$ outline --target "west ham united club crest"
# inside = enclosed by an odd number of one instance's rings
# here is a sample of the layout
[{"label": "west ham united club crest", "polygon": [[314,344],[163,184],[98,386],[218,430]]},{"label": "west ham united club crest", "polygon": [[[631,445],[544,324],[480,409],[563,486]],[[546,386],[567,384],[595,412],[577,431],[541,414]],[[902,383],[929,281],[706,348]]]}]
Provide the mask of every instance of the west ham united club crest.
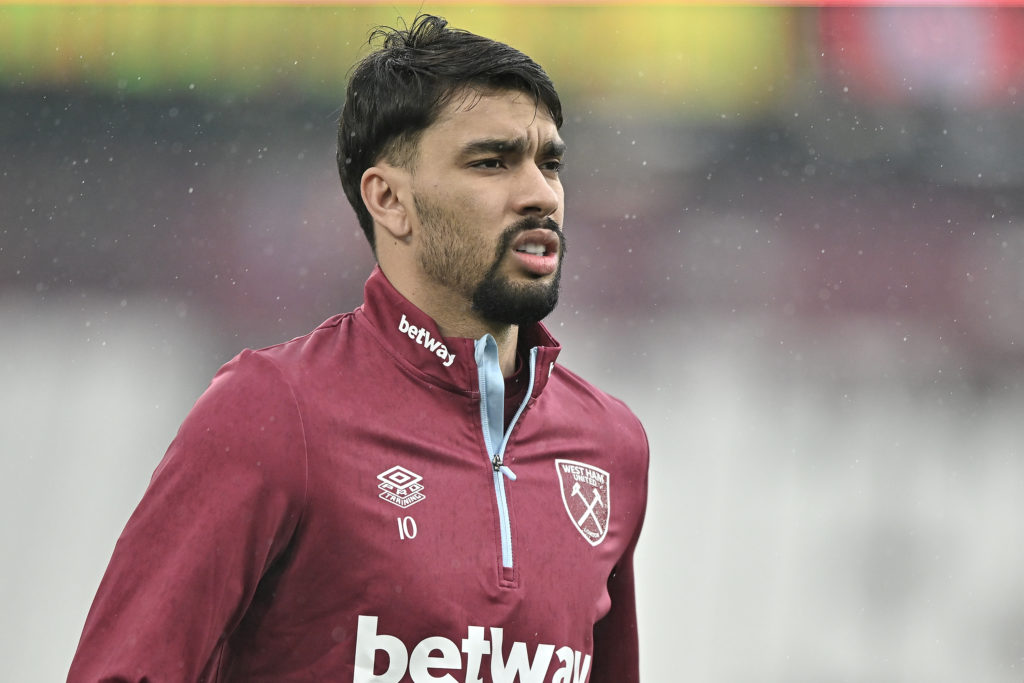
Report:
[{"label": "west ham united club crest", "polygon": [[380,474],[376,477],[382,482],[377,487],[383,491],[378,497],[404,509],[426,498],[422,491],[424,487],[420,482],[422,477],[400,466],[395,466]]},{"label": "west ham united club crest", "polygon": [[609,474],[601,469],[576,461],[557,459],[555,465],[561,485],[561,492],[564,505],[570,519],[580,533],[591,545],[596,546],[602,542],[606,536],[610,514],[610,495]]}]

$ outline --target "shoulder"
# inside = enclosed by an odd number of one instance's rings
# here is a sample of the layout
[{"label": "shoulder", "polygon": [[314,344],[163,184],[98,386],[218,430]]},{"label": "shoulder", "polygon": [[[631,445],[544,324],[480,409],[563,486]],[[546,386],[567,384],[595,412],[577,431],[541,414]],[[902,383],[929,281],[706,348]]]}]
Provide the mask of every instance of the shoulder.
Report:
[{"label": "shoulder", "polygon": [[613,419],[616,426],[628,428],[632,431],[643,432],[643,428],[638,418],[624,401],[608,393],[561,365],[556,364],[552,370],[551,384],[554,389],[562,393],[560,400],[578,404],[579,409],[584,409],[603,419]]},{"label": "shoulder", "polygon": [[301,345],[301,340],[293,341],[259,350],[245,349],[220,368],[184,420],[157,473],[169,467],[198,467],[202,470],[229,471],[259,467],[269,481],[275,476],[304,479],[306,463],[306,432],[296,384],[295,361],[289,351],[290,345]]},{"label": "shoulder", "polygon": [[257,352],[244,351],[221,368],[185,418],[152,477],[145,499],[147,515],[167,506],[159,502],[197,513],[214,508],[224,511],[279,500],[296,511],[304,505],[308,470],[305,430],[293,393],[277,368]]},{"label": "shoulder", "polygon": [[270,346],[258,349],[245,349],[220,368],[188,417],[193,422],[198,419],[220,430],[242,429],[251,434],[284,433],[293,438],[300,436],[305,408],[310,402],[307,396],[313,379],[327,375],[326,369],[336,370],[338,365],[347,361],[348,357],[344,351],[351,337],[351,312],[332,317],[307,334]]},{"label": "shoulder", "polygon": [[316,375],[320,367],[336,361],[344,355],[335,353],[345,330],[351,313],[332,317],[307,334],[270,346],[258,349],[245,349],[220,368],[190,414],[191,418],[208,410],[214,413],[219,423],[252,423],[261,419],[277,422],[296,420],[301,421],[300,394],[304,378]]},{"label": "shoulder", "polygon": [[297,370],[319,363],[326,362],[334,356],[333,352],[351,341],[353,312],[333,316],[308,333],[283,342],[255,350],[246,349],[236,359],[246,356],[250,356],[270,368],[276,368],[277,372],[283,376],[292,374]]},{"label": "shoulder", "polygon": [[209,387],[200,398],[192,413],[216,405],[216,412],[223,418],[247,419],[255,413],[266,412],[261,406],[273,406],[277,409],[294,401],[291,387],[279,358],[267,350],[257,350],[245,349],[219,369],[212,379]]},{"label": "shoulder", "polygon": [[601,438],[608,446],[634,453],[639,462],[646,466],[648,455],[648,442],[645,430],[640,420],[624,401],[604,391],[575,373],[561,365],[556,364],[553,368],[547,389],[553,394],[552,410],[565,420],[563,428],[571,430],[577,429],[599,434]]}]

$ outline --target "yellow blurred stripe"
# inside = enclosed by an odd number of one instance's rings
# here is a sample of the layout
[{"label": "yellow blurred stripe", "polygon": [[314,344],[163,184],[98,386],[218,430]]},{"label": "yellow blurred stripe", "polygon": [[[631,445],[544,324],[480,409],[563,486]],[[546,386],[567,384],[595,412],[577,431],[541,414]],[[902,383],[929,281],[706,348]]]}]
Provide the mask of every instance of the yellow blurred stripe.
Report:
[{"label": "yellow blurred stripe", "polygon": [[185,88],[219,89],[232,92],[291,91],[338,101],[351,64],[366,51],[367,32],[377,23],[393,24],[399,16],[410,18],[420,9],[445,16],[454,25],[515,45],[544,65],[562,91],[582,93],[612,102],[642,98],[645,106],[699,111],[766,106],[772,102],[778,84],[791,76],[795,10],[777,7],[691,5],[648,3],[638,5],[448,4],[440,5],[334,4],[288,4],[76,4],[0,5],[0,83],[17,86],[59,84],[137,92],[172,92]]}]

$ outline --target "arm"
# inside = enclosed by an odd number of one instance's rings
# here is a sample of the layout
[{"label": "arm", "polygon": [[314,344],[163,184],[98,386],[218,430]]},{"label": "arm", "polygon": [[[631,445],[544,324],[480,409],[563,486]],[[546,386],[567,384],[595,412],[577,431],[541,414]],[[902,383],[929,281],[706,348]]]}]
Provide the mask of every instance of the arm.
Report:
[{"label": "arm", "polygon": [[590,683],[637,683],[639,679],[639,651],[632,551],[609,577],[608,589],[611,600],[611,611],[594,626],[594,661]]},{"label": "arm", "polygon": [[639,646],[635,590],[634,554],[643,524],[647,504],[649,448],[645,433],[637,421],[643,448],[636,461],[637,475],[633,482],[637,491],[636,524],[633,535],[620,560],[608,579],[607,588],[611,603],[611,610],[594,626],[594,662],[590,683],[636,683],[640,680],[639,669]]},{"label": "arm", "polygon": [[247,351],[221,370],[185,420],[121,536],[90,611],[67,681],[152,682],[202,680],[215,675],[222,645],[243,616],[263,573],[288,543],[301,514],[305,493],[305,447],[297,404],[288,386],[270,362]]}]

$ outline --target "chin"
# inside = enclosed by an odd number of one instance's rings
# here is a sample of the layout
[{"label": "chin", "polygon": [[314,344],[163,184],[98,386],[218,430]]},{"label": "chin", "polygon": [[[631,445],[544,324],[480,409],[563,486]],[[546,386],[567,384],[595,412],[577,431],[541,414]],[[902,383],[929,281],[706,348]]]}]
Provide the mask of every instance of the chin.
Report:
[{"label": "chin", "polygon": [[546,317],[557,306],[559,291],[559,274],[557,270],[556,273],[532,280],[513,282],[505,278],[488,278],[481,282],[474,293],[472,307],[486,319],[499,323],[522,326],[537,323]]}]

